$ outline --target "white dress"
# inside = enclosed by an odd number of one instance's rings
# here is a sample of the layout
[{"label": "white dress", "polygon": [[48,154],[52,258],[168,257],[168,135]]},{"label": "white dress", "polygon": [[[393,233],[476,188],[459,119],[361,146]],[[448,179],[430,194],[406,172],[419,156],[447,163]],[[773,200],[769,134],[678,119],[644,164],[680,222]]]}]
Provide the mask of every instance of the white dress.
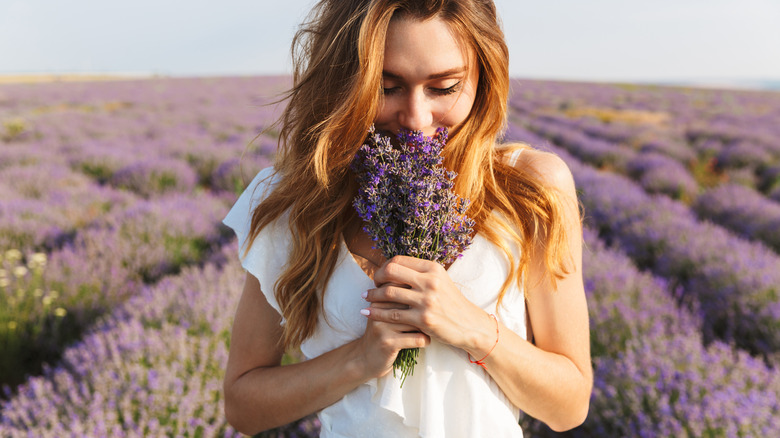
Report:
[{"label": "white dress", "polygon": [[[320,437],[523,437],[519,422],[519,409],[510,402],[483,368],[469,362],[466,352],[432,340],[428,347],[421,349],[413,375],[407,377],[403,387],[391,373],[381,378],[369,380],[317,414],[322,424]],[[311,359],[360,337],[365,330],[366,318],[358,312],[367,306],[360,293],[375,286],[352,256],[342,238],[339,258],[324,294],[323,308],[328,320],[321,314],[314,334],[301,345],[301,351],[307,359]],[[500,249],[477,233],[471,246],[448,269],[449,275],[468,299],[487,312],[495,314],[504,325],[525,339],[526,335],[524,296],[515,285],[506,292],[500,308],[496,309],[498,292],[508,272],[508,262]],[[272,287],[283,270],[290,251],[290,233],[285,214],[262,230],[242,262],[243,267],[258,279],[266,299],[275,310],[280,311]],[[258,173],[223,221],[236,232],[239,242],[239,256],[243,255],[253,209],[269,192],[275,181],[270,167]]]}]

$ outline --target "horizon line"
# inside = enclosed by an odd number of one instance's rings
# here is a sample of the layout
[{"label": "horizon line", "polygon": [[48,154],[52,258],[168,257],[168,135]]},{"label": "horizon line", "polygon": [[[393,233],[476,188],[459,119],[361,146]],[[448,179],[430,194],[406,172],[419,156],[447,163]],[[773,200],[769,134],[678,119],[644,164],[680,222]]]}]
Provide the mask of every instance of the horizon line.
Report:
[{"label": "horizon line", "polygon": [[[0,84],[62,82],[78,82],[145,79],[180,78],[255,77],[280,77],[291,76],[291,73],[277,72],[270,72],[176,73],[166,73],[143,71],[74,71],[52,72],[0,72]],[[709,77],[650,78],[638,79],[614,78],[587,78],[528,75],[510,75],[511,80],[522,80],[595,83],[606,84],[627,84],[692,87],[697,88],[731,89],[740,90],[775,91],[780,90],[780,78],[732,77]]]}]

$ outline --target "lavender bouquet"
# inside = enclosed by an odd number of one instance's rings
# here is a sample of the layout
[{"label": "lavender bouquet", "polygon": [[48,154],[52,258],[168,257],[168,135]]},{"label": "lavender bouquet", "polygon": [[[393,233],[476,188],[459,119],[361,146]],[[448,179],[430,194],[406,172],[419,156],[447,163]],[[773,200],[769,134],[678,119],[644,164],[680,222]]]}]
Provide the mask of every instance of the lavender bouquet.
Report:
[{"label": "lavender bouquet", "polygon": [[[443,168],[441,153],[447,139],[447,128],[441,128],[431,137],[424,136],[420,131],[403,130],[398,134],[399,146],[393,147],[390,138],[376,132],[372,125],[366,144],[359,149],[352,166],[357,178],[359,189],[353,203],[359,217],[365,222],[364,229],[387,259],[397,255],[405,255],[435,261],[445,266],[453,262],[470,244],[474,222],[465,215],[469,201],[458,197],[452,190],[456,173]],[[393,365],[393,373],[400,372],[402,386],[407,376],[412,374],[419,348],[401,350]]]}]

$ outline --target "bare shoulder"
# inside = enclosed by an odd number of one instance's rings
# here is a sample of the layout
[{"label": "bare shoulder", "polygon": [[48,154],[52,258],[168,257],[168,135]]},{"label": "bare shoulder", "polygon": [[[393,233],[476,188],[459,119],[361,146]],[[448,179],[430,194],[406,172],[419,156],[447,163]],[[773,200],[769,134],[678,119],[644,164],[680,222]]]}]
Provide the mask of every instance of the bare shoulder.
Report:
[{"label": "bare shoulder", "polygon": [[558,156],[552,153],[542,151],[531,148],[522,150],[514,164],[515,168],[525,170],[529,170],[538,175],[541,180],[546,186],[556,189],[565,194],[575,196],[575,188],[573,176],[567,164]]}]

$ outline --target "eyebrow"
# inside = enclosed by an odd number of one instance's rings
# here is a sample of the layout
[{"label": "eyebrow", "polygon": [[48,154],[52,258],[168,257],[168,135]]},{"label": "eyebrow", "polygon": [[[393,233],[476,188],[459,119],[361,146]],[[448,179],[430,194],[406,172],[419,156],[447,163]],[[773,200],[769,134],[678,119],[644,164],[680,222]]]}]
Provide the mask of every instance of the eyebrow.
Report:
[{"label": "eyebrow", "polygon": [[[426,80],[438,79],[455,75],[460,74],[466,71],[465,65],[460,67],[456,67],[442,72],[432,74],[428,76]],[[399,80],[403,80],[404,79],[402,75],[385,70],[383,70],[382,75],[387,78]]]}]

